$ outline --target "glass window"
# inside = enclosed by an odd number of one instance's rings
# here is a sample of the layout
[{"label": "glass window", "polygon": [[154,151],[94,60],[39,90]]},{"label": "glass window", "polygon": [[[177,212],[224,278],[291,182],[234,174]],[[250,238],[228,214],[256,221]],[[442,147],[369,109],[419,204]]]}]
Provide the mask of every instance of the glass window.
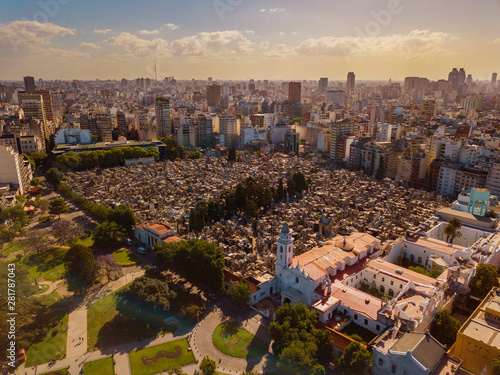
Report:
[{"label": "glass window", "polygon": [[367,325],[368,325],[368,320],[366,319],[364,319],[364,324]]},{"label": "glass window", "polygon": [[385,361],[381,358],[379,358],[379,362],[378,360],[379,366],[383,366],[384,362]]},{"label": "glass window", "polygon": [[356,314],[354,314],[354,319],[357,320],[358,319],[358,315]]},{"label": "glass window", "polygon": [[396,373],[397,369],[397,366],[393,364],[391,369],[391,373]]}]

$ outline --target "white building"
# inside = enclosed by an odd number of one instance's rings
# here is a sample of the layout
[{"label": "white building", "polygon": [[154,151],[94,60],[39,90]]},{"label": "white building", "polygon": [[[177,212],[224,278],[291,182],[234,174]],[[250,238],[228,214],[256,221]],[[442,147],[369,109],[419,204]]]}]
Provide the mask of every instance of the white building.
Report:
[{"label": "white building", "polygon": [[0,184],[10,184],[19,188],[22,194],[27,190],[28,190],[32,176],[31,166],[28,160],[24,160],[13,148],[0,146]]},{"label": "white building", "polygon": [[376,141],[379,142],[390,142],[392,133],[393,125],[385,123],[381,124],[377,124],[377,130]]},{"label": "white building", "polygon": [[490,191],[492,195],[494,195],[498,197],[500,196],[500,163],[494,163],[491,170],[488,174],[488,175],[485,188]]},{"label": "white building", "polygon": [[55,136],[55,145],[62,144],[89,144],[92,142],[90,130],[82,130],[78,128],[65,128],[58,131]]},{"label": "white building", "polygon": [[454,193],[455,182],[457,170],[455,167],[451,167],[442,165],[439,171],[439,174],[437,188],[437,194],[444,196],[453,195]]},{"label": "white building", "polygon": [[181,239],[175,235],[175,229],[166,223],[160,222],[156,222],[154,223],[145,223],[136,225],[134,229],[135,238],[144,244],[146,248],[150,249],[154,247],[157,243],[163,244],[169,242],[176,242]]}]

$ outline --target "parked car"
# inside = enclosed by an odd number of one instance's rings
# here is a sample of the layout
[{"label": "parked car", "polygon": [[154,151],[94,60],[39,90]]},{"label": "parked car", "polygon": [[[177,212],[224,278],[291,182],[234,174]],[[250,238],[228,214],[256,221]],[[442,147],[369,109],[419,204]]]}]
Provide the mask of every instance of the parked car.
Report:
[{"label": "parked car", "polygon": [[127,238],[126,237],[125,242],[127,245],[132,245],[133,243],[133,241],[131,239]]},{"label": "parked car", "polygon": [[143,247],[139,247],[137,251],[142,254],[146,254],[146,249]]}]

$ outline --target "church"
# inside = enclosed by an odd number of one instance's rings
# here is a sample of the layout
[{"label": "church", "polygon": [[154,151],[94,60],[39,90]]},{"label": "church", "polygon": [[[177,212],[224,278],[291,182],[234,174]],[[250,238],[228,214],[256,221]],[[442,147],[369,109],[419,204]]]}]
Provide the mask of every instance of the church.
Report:
[{"label": "church", "polygon": [[381,301],[354,288],[343,284],[344,272],[348,270],[356,270],[356,265],[361,269],[368,257],[377,258],[380,253],[380,241],[368,234],[362,233],[353,233],[348,236],[337,236],[325,243],[322,247],[314,248],[303,254],[294,257],[293,236],[286,222],[282,228],[277,243],[275,270],[275,276],[271,279],[258,285],[258,290],[251,296],[251,303],[255,304],[268,297],[281,304],[289,303],[293,304],[302,303],[318,312],[321,322],[326,323],[336,315],[337,311],[349,316],[354,316],[365,323],[366,328],[376,333],[384,328],[377,321],[377,314],[381,307]]}]

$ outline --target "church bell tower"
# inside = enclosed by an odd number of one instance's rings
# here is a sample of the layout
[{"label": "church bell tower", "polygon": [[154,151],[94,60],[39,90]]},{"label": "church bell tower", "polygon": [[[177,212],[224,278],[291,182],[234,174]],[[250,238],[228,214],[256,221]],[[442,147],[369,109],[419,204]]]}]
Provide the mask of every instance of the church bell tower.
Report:
[{"label": "church bell tower", "polygon": [[280,233],[279,238],[277,242],[277,249],[276,272],[275,270],[277,276],[280,276],[280,271],[284,269],[288,268],[292,265],[293,259],[293,239],[287,223],[285,222]]}]

